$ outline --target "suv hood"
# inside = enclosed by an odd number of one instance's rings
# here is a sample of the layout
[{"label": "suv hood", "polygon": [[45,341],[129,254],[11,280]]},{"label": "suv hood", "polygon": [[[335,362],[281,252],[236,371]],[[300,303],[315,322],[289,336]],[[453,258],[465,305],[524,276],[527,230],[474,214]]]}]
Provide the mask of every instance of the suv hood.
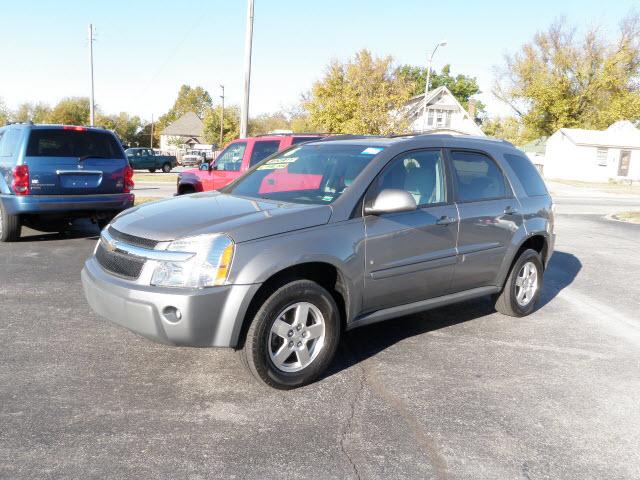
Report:
[{"label": "suv hood", "polygon": [[226,233],[237,243],[277,234],[324,224],[328,222],[332,212],[331,207],[323,205],[305,205],[244,198],[213,192],[205,192],[196,194],[181,196],[140,206],[126,211],[111,222],[114,229],[127,234],[159,241],[170,241],[183,237],[214,233]]}]

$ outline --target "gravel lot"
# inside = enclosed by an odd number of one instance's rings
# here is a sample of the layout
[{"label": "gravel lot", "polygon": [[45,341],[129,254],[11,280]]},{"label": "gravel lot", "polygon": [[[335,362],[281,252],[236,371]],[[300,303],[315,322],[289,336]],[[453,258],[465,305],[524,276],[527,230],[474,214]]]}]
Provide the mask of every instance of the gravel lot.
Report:
[{"label": "gravel lot", "polygon": [[97,230],[89,224],[79,225],[71,237],[31,233],[19,243],[0,246],[0,478],[406,478],[525,478],[640,478],[640,226],[605,220],[603,214],[640,208],[640,198],[584,195],[558,187],[557,251],[545,276],[543,303],[535,314],[520,320],[496,314],[487,299],[395,320],[350,332],[330,373],[318,383],[292,392],[269,391],[253,382],[228,350],[177,348],[155,344],[94,316],[86,305],[78,277],[83,263],[94,247]]}]

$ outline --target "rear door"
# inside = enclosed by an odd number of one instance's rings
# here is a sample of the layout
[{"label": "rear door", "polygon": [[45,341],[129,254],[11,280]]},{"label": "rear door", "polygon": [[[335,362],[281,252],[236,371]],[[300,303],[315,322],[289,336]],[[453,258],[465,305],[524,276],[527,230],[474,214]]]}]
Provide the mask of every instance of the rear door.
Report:
[{"label": "rear door", "polygon": [[128,162],[120,145],[114,136],[109,132],[79,127],[66,127],[62,128],[33,128],[30,133],[24,162],[29,166],[32,195],[75,195],[117,193],[124,192],[124,172]]},{"label": "rear door", "polygon": [[455,269],[452,291],[461,291],[479,287],[495,285],[498,273],[513,235],[523,223],[518,201],[513,194],[510,186],[498,163],[485,152],[475,151],[453,150],[449,153],[456,200],[460,218],[458,242],[458,262]]}]

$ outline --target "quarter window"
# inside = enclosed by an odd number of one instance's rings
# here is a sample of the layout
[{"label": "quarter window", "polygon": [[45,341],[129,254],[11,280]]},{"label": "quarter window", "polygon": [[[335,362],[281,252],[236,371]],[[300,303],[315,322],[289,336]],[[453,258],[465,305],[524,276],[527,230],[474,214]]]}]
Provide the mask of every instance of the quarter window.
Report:
[{"label": "quarter window", "polygon": [[405,153],[393,160],[375,181],[369,200],[383,189],[400,189],[408,191],[414,198],[417,205],[422,206],[433,204],[444,203],[446,199],[445,179],[442,155],[439,150],[419,150]]},{"label": "quarter window", "polygon": [[250,159],[250,166],[252,166],[276,152],[277,152],[280,144],[279,139],[274,141],[259,141],[255,142],[252,153]]},{"label": "quarter window", "polygon": [[462,202],[469,202],[503,198],[507,196],[506,182],[502,173],[494,161],[484,154],[473,152],[452,151],[452,161],[458,200]]},{"label": "quarter window", "polygon": [[548,193],[544,182],[536,168],[528,158],[521,155],[505,154],[504,158],[514,171],[519,180],[526,192],[528,196],[538,196],[545,195]]}]

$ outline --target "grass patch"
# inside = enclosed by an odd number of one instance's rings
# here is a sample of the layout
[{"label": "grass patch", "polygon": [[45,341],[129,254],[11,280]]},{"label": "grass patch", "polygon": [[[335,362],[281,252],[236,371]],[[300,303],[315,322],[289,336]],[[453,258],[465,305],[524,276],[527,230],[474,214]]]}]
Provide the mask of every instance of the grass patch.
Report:
[{"label": "grass patch", "polygon": [[163,200],[163,198],[157,197],[150,197],[138,196],[136,195],[134,203],[134,207],[135,206],[156,201]]},{"label": "grass patch", "polygon": [[166,174],[164,173],[139,173],[135,172],[133,178],[134,182],[138,181],[143,182],[152,182],[156,183],[160,182],[165,183],[176,183],[177,179],[177,173],[170,173]]},{"label": "grass patch", "polygon": [[614,214],[613,217],[618,220],[626,221],[627,222],[640,224],[640,211],[629,211],[627,212],[622,212]]},{"label": "grass patch", "polygon": [[594,189],[609,193],[630,194],[635,194],[640,195],[640,184],[636,183],[632,185],[632,184],[620,182],[621,183],[613,182],[590,182],[573,180],[557,179],[548,179],[552,182],[577,187]]}]

